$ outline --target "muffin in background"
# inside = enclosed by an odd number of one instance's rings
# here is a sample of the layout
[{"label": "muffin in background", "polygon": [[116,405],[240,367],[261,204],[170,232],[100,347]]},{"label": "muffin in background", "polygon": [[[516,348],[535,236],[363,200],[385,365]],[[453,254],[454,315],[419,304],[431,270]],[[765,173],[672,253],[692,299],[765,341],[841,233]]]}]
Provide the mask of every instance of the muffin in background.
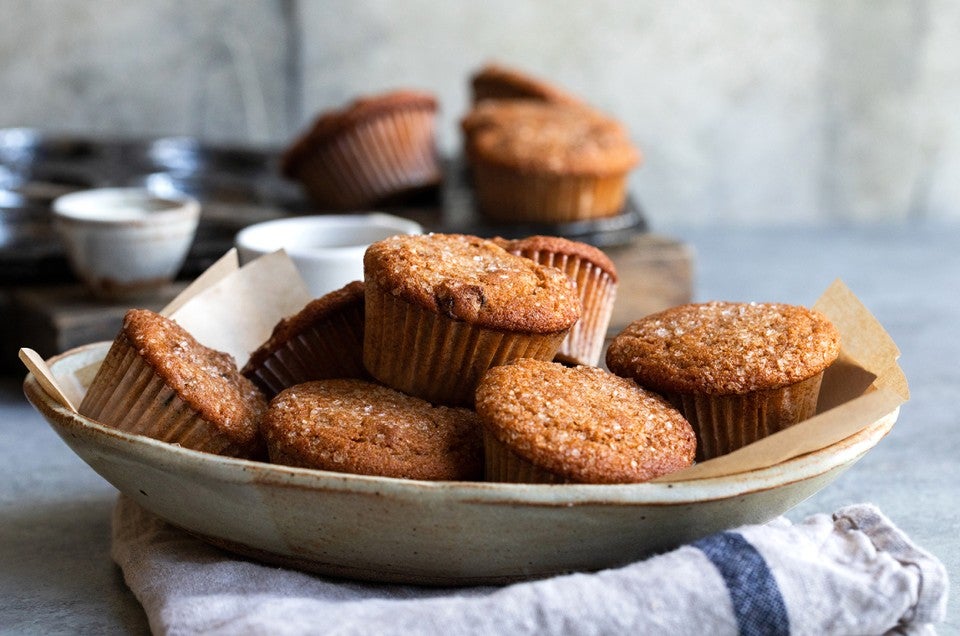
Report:
[{"label": "muffin in background", "polygon": [[254,384],[240,374],[231,355],[203,346],[175,321],[146,309],[131,309],[126,314],[121,328],[93,380],[79,408],[81,414],[111,427],[197,450],[223,455],[255,459],[262,458],[264,450],[258,426],[268,403]]},{"label": "muffin in background", "polygon": [[398,235],[370,245],[364,256],[365,310],[364,363],[368,372],[377,380],[393,388],[444,405],[471,405],[477,383],[488,368],[522,357],[551,360],[571,327],[580,318],[581,306],[575,289],[562,272],[509,253],[492,241],[473,236],[456,234]]},{"label": "muffin in background", "polygon": [[292,143],[281,156],[281,172],[289,178],[298,181],[315,204],[330,209],[362,209],[381,204],[399,203],[439,184],[442,178],[435,142],[436,99],[428,93],[412,91],[394,91],[357,99],[341,109],[328,111],[318,116],[313,125]]},{"label": "muffin in background", "polygon": [[262,423],[271,463],[366,475],[427,480],[476,480],[482,476],[482,447],[480,429],[476,414],[469,409],[434,406],[425,401],[373,383],[356,379],[333,379],[304,383],[284,390],[272,400]]},{"label": "muffin in background", "polygon": [[822,313],[799,306],[777,303],[711,302],[674,307],[633,322],[614,338],[606,354],[607,367],[615,373],[635,380],[639,385],[661,393],[683,413],[698,432],[698,460],[709,459],[732,451],[815,415],[822,375],[840,354],[840,333]]},{"label": "muffin in background", "polygon": [[520,70],[498,64],[492,63],[482,67],[470,77],[472,101],[474,105],[486,99],[528,99],[577,105],[584,104],[579,98],[548,82],[532,76]]},{"label": "muffin in background", "polygon": [[297,313],[282,320],[275,326],[269,339],[253,352],[240,372],[256,384],[269,400],[287,387],[308,381],[330,378],[366,378],[362,359],[364,311],[364,284],[359,281],[354,281],[341,288],[311,301]]},{"label": "muffin in background", "polygon": [[487,481],[550,483],[630,483],[643,482],[686,467],[693,462],[696,444],[694,432],[682,415],[661,397],[637,386],[634,382],[595,367],[567,367],[558,363],[523,359],[489,370],[476,390],[476,410],[483,424]]},{"label": "muffin in background", "polygon": [[595,366],[599,363],[614,305],[618,283],[618,276],[614,262],[601,250],[589,244],[560,237],[539,235],[519,239],[498,241],[507,251],[533,260],[543,265],[557,268],[564,272],[577,290],[582,306],[581,318],[572,327],[554,359],[561,363]]},{"label": "muffin in background", "polygon": [[529,100],[484,100],[472,109],[461,122],[467,159],[471,168],[476,204],[481,215],[495,222],[524,223],[563,223],[614,216],[622,212],[625,203],[628,173],[642,161],[639,152],[620,123],[596,111],[573,105]]}]

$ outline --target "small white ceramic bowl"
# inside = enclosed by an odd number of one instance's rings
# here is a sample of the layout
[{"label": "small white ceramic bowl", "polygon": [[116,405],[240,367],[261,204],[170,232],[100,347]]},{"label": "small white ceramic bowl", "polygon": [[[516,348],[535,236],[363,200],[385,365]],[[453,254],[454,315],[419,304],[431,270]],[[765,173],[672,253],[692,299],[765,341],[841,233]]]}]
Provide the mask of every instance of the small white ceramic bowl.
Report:
[{"label": "small white ceramic bowl", "polygon": [[383,213],[303,216],[264,222],[247,227],[237,234],[235,240],[241,265],[282,248],[296,265],[311,294],[318,297],[354,281],[363,279],[363,254],[370,244],[397,234],[421,234],[424,228],[412,220]]},{"label": "small white ceramic bowl", "polygon": [[54,225],[66,249],[68,258],[75,273],[96,296],[107,298],[127,297],[148,293],[174,279],[182,266],[194,238],[200,217],[200,204],[194,199],[184,196],[157,196],[142,188],[103,188],[76,192],[55,199],[53,203]]}]

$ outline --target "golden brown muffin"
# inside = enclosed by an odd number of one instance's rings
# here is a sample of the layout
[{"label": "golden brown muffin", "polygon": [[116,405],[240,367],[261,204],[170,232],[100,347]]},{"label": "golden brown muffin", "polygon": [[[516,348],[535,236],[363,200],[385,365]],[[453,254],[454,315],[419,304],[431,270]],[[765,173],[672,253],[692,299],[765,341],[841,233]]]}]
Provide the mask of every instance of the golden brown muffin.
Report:
[{"label": "golden brown muffin", "polygon": [[480,477],[482,469],[482,447],[480,429],[476,414],[468,409],[437,406],[380,385],[358,379],[332,379],[305,383],[283,390],[271,402],[262,427],[272,463],[359,474],[426,480],[474,480]]},{"label": "golden brown muffin", "polygon": [[814,415],[823,372],[839,355],[840,337],[836,328],[821,313],[798,306],[776,303],[713,302],[678,306],[631,323],[611,342],[605,361],[612,372],[635,379],[640,385],[663,394],[684,413],[698,431],[702,460],[724,454]]},{"label": "golden brown muffin", "polygon": [[509,253],[491,241],[472,236],[455,234],[399,235],[371,245],[364,256],[366,312],[364,348],[364,364],[374,378],[396,389],[440,404],[471,405],[475,388],[486,369],[523,356],[550,360],[581,313],[580,301],[572,285],[561,272]]},{"label": "golden brown muffin", "polygon": [[176,322],[149,310],[133,309],[127,312],[121,328],[81,403],[79,413],[109,426],[131,433],[140,434],[196,450],[237,457],[258,458],[264,453],[258,429],[267,401],[254,384],[240,374],[231,355],[201,345]]},{"label": "golden brown muffin", "polygon": [[489,370],[477,388],[476,408],[483,424],[488,481],[513,481],[601,483],[643,482],[688,466],[693,462],[696,444],[694,432],[682,415],[661,397],[639,387],[633,382],[595,367],[579,366],[570,368],[557,363],[523,359]]},{"label": "golden brown muffin", "polygon": [[613,216],[621,212],[625,203],[628,172],[640,163],[640,154],[621,125],[597,112],[576,106],[527,100],[485,100],[471,110],[461,122],[465,137],[466,153],[472,169],[477,206],[481,214],[494,221],[556,223]]},{"label": "golden brown muffin", "polygon": [[430,94],[412,91],[395,91],[358,99],[343,108],[322,113],[309,129],[293,142],[281,157],[281,173],[301,183],[310,198],[318,205],[333,209],[359,209],[385,203],[397,203],[417,192],[437,185],[442,179],[435,143],[436,99]]},{"label": "golden brown muffin", "polygon": [[530,99],[551,102],[579,105],[583,102],[573,95],[545,81],[538,79],[519,70],[496,64],[488,64],[477,71],[471,78],[472,99],[474,104],[486,99]]},{"label": "golden brown muffin", "polygon": [[531,259],[543,265],[557,268],[564,272],[577,290],[582,306],[581,318],[570,330],[554,360],[568,364],[578,364],[596,366],[599,362],[615,301],[618,279],[615,265],[603,251],[591,245],[560,237],[538,235],[510,241],[501,240],[496,241],[510,252]]},{"label": "golden brown muffin", "polygon": [[269,399],[285,388],[308,381],[331,378],[361,378],[366,376],[362,359],[364,310],[364,287],[362,282],[354,281],[343,287],[311,301],[298,313],[283,319],[275,326],[269,339],[253,352],[241,372],[258,386]]}]

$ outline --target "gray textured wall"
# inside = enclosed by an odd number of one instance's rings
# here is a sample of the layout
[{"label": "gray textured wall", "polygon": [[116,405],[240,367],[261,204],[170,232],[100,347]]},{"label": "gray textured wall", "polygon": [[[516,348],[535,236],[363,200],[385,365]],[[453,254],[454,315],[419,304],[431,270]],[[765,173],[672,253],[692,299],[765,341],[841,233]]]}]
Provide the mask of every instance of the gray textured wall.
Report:
[{"label": "gray textured wall", "polygon": [[283,145],[320,109],[339,105],[358,95],[402,86],[435,91],[442,104],[441,147],[450,154],[459,147],[457,122],[466,109],[468,75],[487,60],[499,60],[557,82],[625,121],[646,156],[646,164],[634,174],[632,187],[654,224],[781,223],[832,220],[892,220],[960,217],[960,4],[954,0],[791,0],[645,1],[617,0],[403,0],[227,0],[142,2],[127,0],[0,0],[0,126],[35,126],[47,129],[129,135],[188,134],[216,141]]}]

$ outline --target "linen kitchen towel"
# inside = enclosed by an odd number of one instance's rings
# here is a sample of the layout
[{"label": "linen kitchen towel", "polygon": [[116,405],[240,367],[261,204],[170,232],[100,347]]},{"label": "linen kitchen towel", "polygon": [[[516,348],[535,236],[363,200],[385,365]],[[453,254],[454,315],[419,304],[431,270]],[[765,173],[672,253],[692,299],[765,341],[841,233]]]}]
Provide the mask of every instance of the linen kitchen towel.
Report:
[{"label": "linen kitchen towel", "polygon": [[820,513],[794,525],[784,518],[723,532],[640,562],[594,573],[578,573],[506,586],[446,589],[360,583],[330,579],[239,559],[161,521],[121,495],[113,517],[113,557],[146,612],[153,632],[159,634],[472,634],[764,634],[933,634],[935,624],[945,618],[948,583],[944,565],[916,545],[873,505],[847,506],[831,516]]}]

